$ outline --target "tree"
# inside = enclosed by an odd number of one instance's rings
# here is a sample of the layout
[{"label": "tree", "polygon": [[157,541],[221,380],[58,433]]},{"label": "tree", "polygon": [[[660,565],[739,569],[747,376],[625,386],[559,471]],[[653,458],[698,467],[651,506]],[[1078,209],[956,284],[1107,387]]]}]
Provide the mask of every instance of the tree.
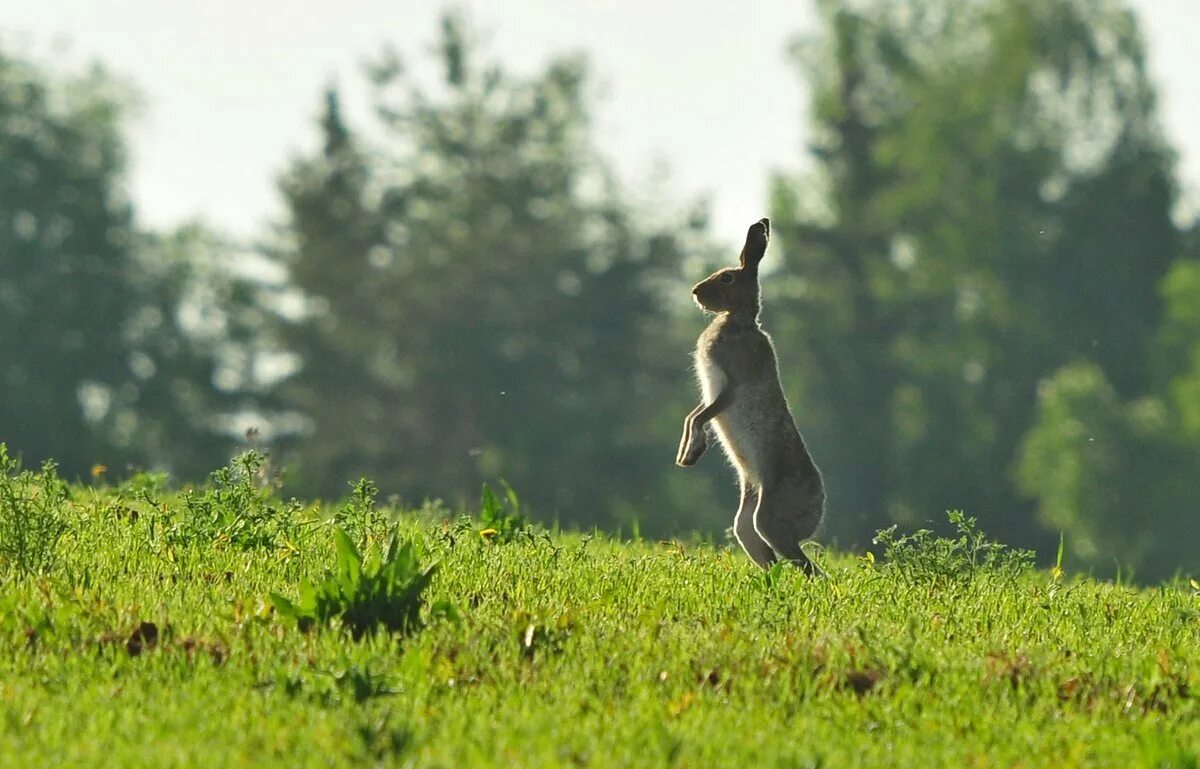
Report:
[{"label": "tree", "polygon": [[107,410],[96,424],[111,443],[133,456],[139,465],[172,472],[178,480],[202,478],[230,457],[247,427],[288,421],[270,386],[286,364],[268,335],[266,306],[278,291],[262,278],[236,271],[235,262],[249,252],[198,222],[164,233],[144,233],[139,237],[125,291],[131,302],[119,330],[125,365],[123,384],[114,390]]},{"label": "tree", "polygon": [[125,371],[120,329],[125,313],[124,289],[135,238],[132,211],[123,191],[125,152],[119,125],[129,103],[129,93],[99,70],[56,81],[32,63],[0,54],[0,245],[0,334],[4,397],[0,399],[0,438],[32,461],[56,457],[67,475],[84,474],[93,462],[124,459],[93,426],[91,416],[102,412]]},{"label": "tree", "polygon": [[1106,574],[1118,568],[1144,578],[1167,578],[1181,568],[1196,569],[1199,564],[1193,535],[1200,512],[1196,467],[1200,466],[1200,408],[1200,264],[1191,253],[1177,260],[1161,285],[1166,311],[1154,345],[1158,367],[1150,367],[1152,386],[1145,394],[1124,401],[1098,365],[1086,362],[1062,368],[1040,386],[1035,423],[1022,442],[1018,476],[1022,489],[1037,500],[1040,520],[1064,532],[1068,552],[1077,563]]},{"label": "tree", "polygon": [[793,282],[783,313],[794,320],[789,331],[808,352],[800,367],[804,403],[815,414],[817,459],[825,441],[833,522],[849,521],[839,533],[860,541],[886,517],[907,522],[933,518],[947,507],[965,507],[992,521],[988,527],[1015,542],[1045,546],[1030,506],[1011,477],[1020,440],[1031,421],[1038,380],[1074,359],[1094,359],[1124,394],[1145,387],[1145,356],[1159,313],[1157,286],[1175,253],[1171,156],[1158,131],[1141,40],[1132,13],[1108,0],[1057,0],[1053,2],[940,0],[906,3],[879,0],[868,4],[822,3],[825,41],[807,50],[817,60],[813,107],[817,139],[814,156],[828,195],[822,208],[786,180],[777,181],[774,212]]},{"label": "tree", "polygon": [[322,150],[296,161],[280,183],[289,214],[273,256],[285,265],[305,307],[297,318],[280,317],[279,334],[301,366],[281,387],[281,396],[310,422],[287,448],[293,483],[310,493],[337,494],[363,473],[410,499],[442,495],[458,501],[475,496],[481,480],[504,477],[531,499],[544,516],[585,524],[616,522],[634,516],[663,523],[669,504],[659,489],[669,466],[678,418],[663,401],[685,402],[692,389],[665,288],[686,299],[677,279],[687,227],[658,213],[653,221],[631,212],[589,141],[586,64],[577,58],[560,59],[527,81],[477,61],[470,30],[460,17],[443,20],[438,56],[444,78],[433,91],[408,81],[396,57],[383,57],[372,66],[376,143],[347,123],[337,90],[327,92],[321,119]]},{"label": "tree", "polygon": [[[122,469],[127,462],[196,474],[222,460],[233,441],[219,419],[236,401],[244,406],[243,379],[219,372],[229,366],[236,346],[249,342],[244,323],[252,305],[248,284],[219,267],[213,254],[227,250],[215,236],[195,226],[164,237],[139,231],[125,189],[126,148],[122,134],[124,120],[135,100],[130,90],[97,67],[81,75],[56,75],[40,65],[0,53],[0,351],[0,440],[31,463],[54,457],[68,476],[85,476],[96,462]],[[205,319],[222,321],[206,328]]]}]

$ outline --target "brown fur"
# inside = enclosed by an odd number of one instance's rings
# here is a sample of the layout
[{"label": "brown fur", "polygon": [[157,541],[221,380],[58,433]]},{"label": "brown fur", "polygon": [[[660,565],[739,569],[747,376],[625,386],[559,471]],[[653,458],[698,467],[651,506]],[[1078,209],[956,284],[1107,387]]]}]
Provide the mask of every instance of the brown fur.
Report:
[{"label": "brown fur", "polygon": [[769,239],[769,221],[765,218],[750,227],[738,268],[723,268],[695,286],[692,293],[700,307],[717,314],[699,338],[694,355],[704,400],[687,416],[676,462],[681,466],[692,466],[708,448],[706,426],[711,420],[724,450],[739,475],[741,499],[734,526],[737,538],[749,556],[765,569],[780,558],[795,563],[811,574],[820,573],[800,548],[800,542],[813,534],[822,518],[825,498],[822,479],[793,420],[780,383],[776,353],[771,338],[759,325],[760,296],[758,269]]}]

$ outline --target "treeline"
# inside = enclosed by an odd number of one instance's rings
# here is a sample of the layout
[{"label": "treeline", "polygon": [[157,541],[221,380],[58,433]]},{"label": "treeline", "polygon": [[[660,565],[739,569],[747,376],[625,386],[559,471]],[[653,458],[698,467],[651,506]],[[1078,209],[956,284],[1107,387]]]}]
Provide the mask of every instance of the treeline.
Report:
[{"label": "treeline", "polygon": [[[482,480],[508,479],[546,520],[656,533],[700,528],[721,535],[735,503],[727,469],[714,460],[687,472],[671,465],[681,421],[696,397],[687,355],[703,320],[688,300],[688,285],[731,255],[714,248],[702,206],[646,199],[620,185],[596,145],[588,62],[566,56],[523,79],[486,57],[463,17],[448,15],[438,33],[439,82],[416,83],[394,53],[379,54],[364,69],[374,108],[366,125],[347,121],[337,89],[323,94],[317,151],[296,157],[278,181],[285,212],[253,245],[234,243],[202,223],[163,233],[141,228],[125,191],[129,89],[101,70],[73,74],[0,50],[0,439],[29,463],[54,456],[68,477],[135,466],[168,470],[182,483],[222,463],[252,423],[295,494],[339,497],[362,474],[407,501],[471,498]],[[965,508],[1010,542],[1051,551],[1061,529],[1072,557],[1103,572],[1119,566],[1149,577],[1193,567],[1200,426],[1200,228],[1173,220],[1178,195],[1173,152],[1160,131],[1137,18],[1116,0],[821,0],[819,34],[794,46],[798,76],[811,88],[809,173],[771,179],[774,272],[767,274],[765,322],[775,335],[793,408],[827,477],[830,499],[826,538],[861,546],[882,525],[942,520],[945,508]]]}]

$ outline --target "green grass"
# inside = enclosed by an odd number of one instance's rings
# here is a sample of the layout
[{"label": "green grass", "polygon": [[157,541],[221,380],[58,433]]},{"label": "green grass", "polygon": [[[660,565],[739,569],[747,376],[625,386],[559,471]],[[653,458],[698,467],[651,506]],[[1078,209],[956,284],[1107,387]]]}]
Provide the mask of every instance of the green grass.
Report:
[{"label": "green grass", "polygon": [[[1148,589],[1029,569],[1023,557],[984,540],[961,518],[959,539],[890,535],[873,557],[821,554],[827,579],[809,579],[791,568],[761,573],[739,552],[704,544],[632,542],[518,526],[498,537],[503,509],[495,499],[487,527],[435,509],[397,514],[375,509],[373,488],[362,486],[345,505],[322,508],[279,501],[237,464],[205,488],[170,494],[151,476],[114,488],[75,488],[55,511],[69,526],[33,571],[9,558],[0,563],[0,766],[718,766],[845,767],[858,766],[1197,766],[1200,753],[1200,591],[1186,580]],[[372,626],[357,642],[331,610],[307,632],[274,610],[271,593],[298,601],[304,580],[349,606],[419,600],[420,622]],[[335,520],[366,554],[362,580],[391,568],[382,554],[394,532],[413,549],[400,572],[414,576],[437,564],[428,586],[364,596],[350,581],[341,587]],[[28,501],[43,478],[31,472],[11,497]]]}]

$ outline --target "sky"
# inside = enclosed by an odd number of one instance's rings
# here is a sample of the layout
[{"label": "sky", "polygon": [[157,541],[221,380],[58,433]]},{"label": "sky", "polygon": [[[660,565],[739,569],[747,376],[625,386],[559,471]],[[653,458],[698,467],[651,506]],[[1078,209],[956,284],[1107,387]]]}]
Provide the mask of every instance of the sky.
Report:
[{"label": "sky", "polygon": [[[360,72],[363,59],[391,43],[413,65],[425,58],[445,3],[435,0],[65,0],[34,2],[0,0],[0,41],[44,61],[78,67],[96,59],[133,84],[143,96],[143,107],[130,124],[131,193],[143,225],[166,228],[198,217],[235,236],[251,240],[281,213],[275,180],[293,155],[316,146],[315,120],[324,86],[336,82],[345,92],[351,117],[367,114]],[[596,143],[633,190],[654,183],[666,199],[682,202],[701,195],[711,202],[714,236],[733,245],[748,223],[766,214],[767,181],[773,171],[793,172],[804,166],[806,92],[800,72],[785,52],[791,39],[814,30],[813,4],[799,0],[756,0],[748,4],[720,0],[469,0],[456,4],[468,10],[494,57],[518,73],[535,73],[553,54],[582,51],[589,55],[597,82]],[[1188,214],[1200,206],[1200,0],[1133,0],[1149,42],[1151,72],[1160,88],[1161,114],[1167,134],[1179,151]]]}]

